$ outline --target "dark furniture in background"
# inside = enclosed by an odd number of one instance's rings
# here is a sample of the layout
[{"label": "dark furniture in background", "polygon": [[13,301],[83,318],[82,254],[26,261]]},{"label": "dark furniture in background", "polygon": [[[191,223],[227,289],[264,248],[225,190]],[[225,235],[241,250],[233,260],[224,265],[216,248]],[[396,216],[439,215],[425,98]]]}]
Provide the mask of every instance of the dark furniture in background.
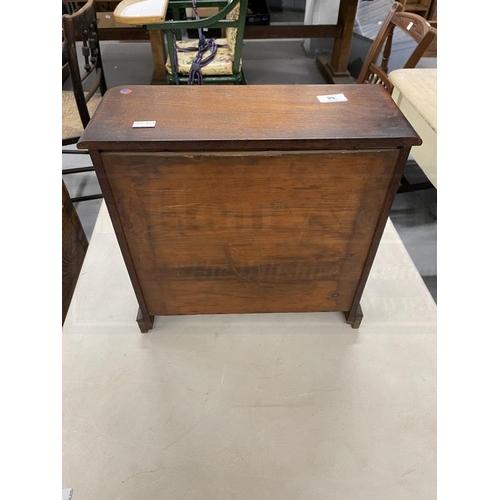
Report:
[{"label": "dark furniture in background", "polygon": [[437,20],[437,0],[403,0],[404,9],[406,12],[418,14],[428,20]]},{"label": "dark furniture in background", "polygon": [[[131,86],[125,95],[118,88],[110,89],[77,146],[90,152],[139,306],[138,322],[142,333],[152,328],[155,315],[274,312],[342,311],[353,328],[359,327],[362,317],[360,301],[411,146],[422,143],[389,95],[380,85],[345,85],[183,86]],[[154,128],[134,128],[136,120],[155,121]],[[183,116],[183,120],[172,120],[171,116]]]},{"label": "dark furniture in background", "polygon": [[[324,19],[321,24],[273,24],[271,18],[269,23],[248,23],[245,28],[245,39],[289,39],[322,38],[332,39],[332,51],[331,56],[322,56],[317,58],[317,64],[319,69],[328,82],[339,83],[346,83],[351,81],[347,68],[357,8],[358,0],[340,0],[338,21],[334,24],[328,19]],[[155,68],[152,83],[166,83],[166,77],[163,72],[166,52],[162,39],[158,38],[157,32],[150,32],[143,26],[128,26],[120,25],[100,29],[101,40],[150,40]],[[115,1],[95,0],[100,10],[112,12],[120,2]],[[68,0],[62,0],[62,3],[75,3]]]}]

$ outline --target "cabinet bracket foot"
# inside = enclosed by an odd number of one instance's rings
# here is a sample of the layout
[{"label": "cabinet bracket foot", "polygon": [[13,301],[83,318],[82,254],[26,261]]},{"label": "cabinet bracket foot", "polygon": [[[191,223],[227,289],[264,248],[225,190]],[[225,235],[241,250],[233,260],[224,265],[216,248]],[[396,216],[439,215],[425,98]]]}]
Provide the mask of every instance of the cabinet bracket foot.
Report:
[{"label": "cabinet bracket foot", "polygon": [[141,333],[146,333],[151,329],[153,328],[154,318],[154,316],[149,316],[151,315],[144,316],[140,308],[139,308],[136,320],[139,326]]},{"label": "cabinet bracket foot", "polygon": [[358,329],[360,326],[361,322],[363,318],[363,314],[361,306],[360,307],[359,303],[353,315],[350,311],[344,311],[344,313],[346,320],[351,326],[354,329]]}]

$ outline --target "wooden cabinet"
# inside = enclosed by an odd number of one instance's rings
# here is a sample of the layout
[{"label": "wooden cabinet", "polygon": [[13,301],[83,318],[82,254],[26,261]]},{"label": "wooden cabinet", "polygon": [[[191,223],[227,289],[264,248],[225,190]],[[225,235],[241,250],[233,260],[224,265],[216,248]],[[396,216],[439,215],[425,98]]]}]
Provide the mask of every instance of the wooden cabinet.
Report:
[{"label": "wooden cabinet", "polygon": [[404,5],[404,11],[415,13],[429,20],[437,20],[437,0],[404,0],[400,2]]},{"label": "wooden cabinet", "polygon": [[[135,86],[109,89],[77,147],[89,148],[139,305],[138,321],[142,332],[152,328],[154,315],[328,311],[342,311],[351,325],[358,328],[362,317],[360,300],[410,148],[422,142],[382,86],[370,85],[264,86]],[[133,122],[154,121],[154,127],[136,129]]]}]

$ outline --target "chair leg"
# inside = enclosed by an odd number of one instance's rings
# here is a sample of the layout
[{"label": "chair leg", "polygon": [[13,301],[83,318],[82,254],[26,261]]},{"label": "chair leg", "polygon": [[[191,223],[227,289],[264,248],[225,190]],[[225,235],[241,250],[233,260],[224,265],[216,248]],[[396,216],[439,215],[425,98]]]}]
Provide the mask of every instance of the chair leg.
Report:
[{"label": "chair leg", "polygon": [[82,167],[66,169],[63,169],[62,172],[63,175],[81,173],[90,172],[94,172],[96,168],[92,167]]},{"label": "chair leg", "polygon": [[[398,194],[428,189],[435,187],[433,185],[424,175],[421,181],[411,183],[407,176],[407,171],[405,171],[401,178],[399,187],[397,192]],[[408,159],[405,168],[412,167],[410,168],[415,168],[415,167],[419,170],[421,170],[416,161],[412,159]]]},{"label": "chair leg", "polygon": [[73,203],[77,203],[79,202],[95,200],[99,199],[103,199],[103,195],[101,194],[96,194],[94,195],[81,196],[77,197],[71,198],[71,200]]},{"label": "chair leg", "polygon": [[397,192],[399,194],[409,192],[411,192],[434,188],[433,184],[429,181],[425,181],[417,183],[412,184],[410,183],[405,179],[406,182],[402,182]]},{"label": "chair leg", "polygon": [[63,149],[62,152],[64,154],[72,154],[87,155],[89,154],[87,150],[67,150]]},{"label": "chair leg", "polygon": [[[83,173],[91,172],[95,172],[95,168],[92,166],[88,166],[84,167],[79,167],[62,169],[62,175],[67,175]],[[98,199],[102,199],[103,197],[102,193],[98,193],[98,194],[82,196],[77,196],[70,199],[74,203],[85,201],[89,201]],[[63,149],[63,153],[82,154],[88,154],[88,151],[84,150],[78,151],[64,151]]]}]

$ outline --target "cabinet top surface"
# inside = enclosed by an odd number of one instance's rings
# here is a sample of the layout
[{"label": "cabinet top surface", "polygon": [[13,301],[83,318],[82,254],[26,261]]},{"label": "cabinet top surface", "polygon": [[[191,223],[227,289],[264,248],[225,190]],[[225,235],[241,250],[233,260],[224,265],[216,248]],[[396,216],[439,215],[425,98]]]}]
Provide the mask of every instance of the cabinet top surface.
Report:
[{"label": "cabinet top surface", "polygon": [[[141,86],[115,87],[108,90],[81,138],[77,148],[109,150],[131,150],[212,151],[278,149],[284,150],[414,146],[422,141],[382,86],[353,84],[349,85],[296,85],[198,86]],[[133,128],[134,122],[156,122],[153,128]],[[333,101],[321,96],[336,96]]]}]

